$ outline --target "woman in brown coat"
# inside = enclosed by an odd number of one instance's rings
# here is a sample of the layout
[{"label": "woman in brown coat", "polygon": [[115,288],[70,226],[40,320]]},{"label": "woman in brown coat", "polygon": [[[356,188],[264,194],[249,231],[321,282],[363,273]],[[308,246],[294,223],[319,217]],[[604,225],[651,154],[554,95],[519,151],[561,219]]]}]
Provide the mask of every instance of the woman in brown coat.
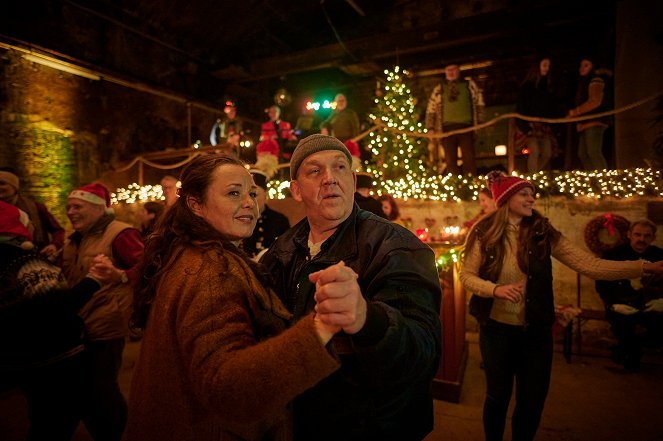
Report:
[{"label": "woman in brown coat", "polygon": [[336,370],[340,363],[326,350],[325,345],[338,330],[323,324],[311,313],[286,331],[285,326],[290,314],[268,286],[266,275],[236,246],[240,240],[251,235],[258,217],[254,183],[250,174],[239,161],[218,155],[205,155],[194,160],[183,172],[178,201],[163,216],[146,245],[140,280],[135,293],[134,324],[145,329],[140,356],[134,371],[129,403],[129,415],[125,437],[126,441],[173,440],[286,440],[291,437],[287,407],[288,402]]}]

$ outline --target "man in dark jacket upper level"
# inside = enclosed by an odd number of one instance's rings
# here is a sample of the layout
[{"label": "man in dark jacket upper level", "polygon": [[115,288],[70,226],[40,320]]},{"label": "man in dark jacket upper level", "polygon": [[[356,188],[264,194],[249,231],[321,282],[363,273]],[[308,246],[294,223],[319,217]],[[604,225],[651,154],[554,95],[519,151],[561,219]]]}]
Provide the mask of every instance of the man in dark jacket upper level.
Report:
[{"label": "man in dark jacket upper level", "polygon": [[371,196],[370,192],[373,186],[372,182],[373,178],[371,174],[364,172],[356,172],[356,190],[354,196],[354,200],[361,209],[368,211],[381,217],[386,219],[386,216],[382,209],[382,204],[376,199]]},{"label": "man in dark jacket upper level", "polygon": [[294,403],[294,440],[421,440],[433,429],[433,409],[431,383],[437,369],[441,352],[441,336],[439,313],[441,291],[432,250],[404,228],[361,209],[354,203],[355,175],[351,169],[351,154],[337,138],[316,134],[301,140],[291,158],[291,192],[295,200],[304,203],[306,218],[282,235],[261,259],[274,279],[277,292],[297,320],[314,308],[323,322],[343,329],[329,344],[342,363],[341,369],[296,399]]},{"label": "man in dark jacket upper level", "polygon": [[[622,364],[629,370],[638,370],[642,354],[641,339],[636,332],[638,324],[647,328],[647,343],[655,345],[663,345],[663,277],[655,275],[648,275],[638,280],[596,281],[596,288],[605,304],[607,319],[618,343],[613,352],[613,358],[617,363]],[[609,260],[623,261],[628,260],[645,260],[653,262],[663,260],[663,249],[652,244],[655,239],[656,225],[647,219],[632,222],[627,235],[629,241],[605,253],[603,257]]]}]

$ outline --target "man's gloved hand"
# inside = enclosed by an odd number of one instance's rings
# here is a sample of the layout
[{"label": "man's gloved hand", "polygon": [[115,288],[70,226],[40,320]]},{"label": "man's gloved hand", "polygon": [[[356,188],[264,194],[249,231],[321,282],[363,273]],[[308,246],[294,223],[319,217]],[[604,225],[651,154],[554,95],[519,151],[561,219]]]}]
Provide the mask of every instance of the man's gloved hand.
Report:
[{"label": "man's gloved hand", "polygon": [[631,315],[636,313],[640,311],[638,309],[628,305],[624,304],[613,304],[612,306],[612,310],[617,313],[619,314],[626,315]]},{"label": "man's gloved hand", "polygon": [[659,313],[663,312],[663,299],[655,299],[651,300],[646,303],[646,307],[643,312],[652,312]]}]

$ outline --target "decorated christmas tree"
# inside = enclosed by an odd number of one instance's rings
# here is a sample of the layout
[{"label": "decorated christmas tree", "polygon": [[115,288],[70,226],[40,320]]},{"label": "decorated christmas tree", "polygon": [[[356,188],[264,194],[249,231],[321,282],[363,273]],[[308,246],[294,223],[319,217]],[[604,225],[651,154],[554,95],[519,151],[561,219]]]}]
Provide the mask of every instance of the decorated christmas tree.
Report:
[{"label": "decorated christmas tree", "polygon": [[416,100],[405,82],[407,72],[396,66],[393,71],[385,70],[386,82],[376,90],[375,107],[370,116],[377,123],[382,124],[381,128],[371,133],[369,145],[373,154],[373,160],[370,169],[383,179],[392,180],[402,180],[406,183],[419,183],[428,176],[424,160],[427,150],[427,139],[412,135],[423,133],[423,125],[418,120],[418,116],[415,111]]}]

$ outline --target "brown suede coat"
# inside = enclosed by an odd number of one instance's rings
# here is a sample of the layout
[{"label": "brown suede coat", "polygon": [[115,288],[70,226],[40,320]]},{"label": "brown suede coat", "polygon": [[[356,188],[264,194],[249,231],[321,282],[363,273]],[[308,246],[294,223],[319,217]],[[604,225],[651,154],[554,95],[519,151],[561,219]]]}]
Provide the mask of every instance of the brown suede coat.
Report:
[{"label": "brown suede coat", "polygon": [[272,291],[263,288],[245,262],[231,254],[187,248],[160,282],[157,294],[152,305],[130,391],[129,416],[124,440],[129,441],[158,441],[257,440],[290,440],[290,421],[286,408],[289,401],[339,368],[339,362],[326,350],[314,329],[312,314],[285,331],[285,322],[291,316]]}]

